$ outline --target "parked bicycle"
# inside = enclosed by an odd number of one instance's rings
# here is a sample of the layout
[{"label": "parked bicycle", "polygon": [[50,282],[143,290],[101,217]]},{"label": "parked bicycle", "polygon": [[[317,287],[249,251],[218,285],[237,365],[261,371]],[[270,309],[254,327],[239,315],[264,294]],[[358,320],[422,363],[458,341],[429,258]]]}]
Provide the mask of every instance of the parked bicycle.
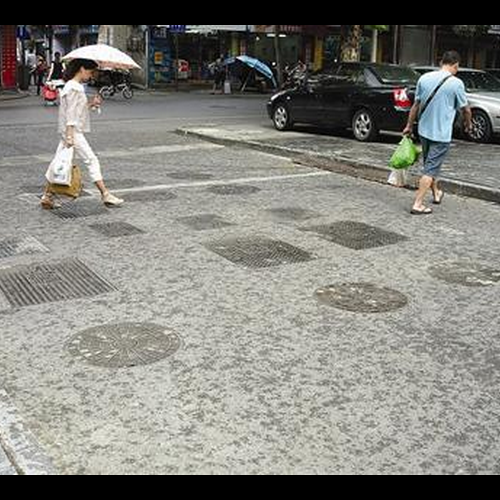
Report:
[{"label": "parked bicycle", "polygon": [[130,73],[114,72],[108,72],[108,78],[103,78],[103,80],[107,80],[100,88],[99,95],[105,100],[109,99],[120,93],[124,99],[129,100],[134,97],[134,91],[132,86]]}]

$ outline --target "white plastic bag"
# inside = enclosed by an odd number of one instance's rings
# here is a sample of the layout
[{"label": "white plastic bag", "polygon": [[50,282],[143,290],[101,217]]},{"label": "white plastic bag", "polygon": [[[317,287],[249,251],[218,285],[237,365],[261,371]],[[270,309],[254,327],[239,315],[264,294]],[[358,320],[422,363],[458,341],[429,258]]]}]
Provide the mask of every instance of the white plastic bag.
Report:
[{"label": "white plastic bag", "polygon": [[74,154],[74,147],[68,148],[61,146],[58,150],[46,173],[46,178],[49,183],[64,186],[71,186]]},{"label": "white plastic bag", "polygon": [[405,169],[401,170],[392,170],[388,180],[388,184],[396,187],[401,188],[409,186],[410,182],[411,175],[409,169]]}]

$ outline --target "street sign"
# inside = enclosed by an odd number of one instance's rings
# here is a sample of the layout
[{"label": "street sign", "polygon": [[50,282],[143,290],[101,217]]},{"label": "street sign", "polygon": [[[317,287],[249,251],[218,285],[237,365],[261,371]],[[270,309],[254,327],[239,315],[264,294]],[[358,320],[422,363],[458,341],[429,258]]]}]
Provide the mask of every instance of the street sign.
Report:
[{"label": "street sign", "polygon": [[20,40],[26,40],[30,39],[30,35],[28,29],[28,25],[17,25],[17,38]]},{"label": "street sign", "polygon": [[169,31],[172,33],[185,33],[187,25],[168,25]]}]

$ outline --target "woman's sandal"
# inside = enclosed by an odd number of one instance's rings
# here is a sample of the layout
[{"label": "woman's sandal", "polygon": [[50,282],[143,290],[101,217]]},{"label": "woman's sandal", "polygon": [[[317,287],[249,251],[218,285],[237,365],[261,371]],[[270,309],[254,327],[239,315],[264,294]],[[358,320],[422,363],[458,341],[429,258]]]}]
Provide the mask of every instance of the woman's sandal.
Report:
[{"label": "woman's sandal", "polygon": [[411,212],[412,215],[422,216],[427,215],[431,215],[433,214],[433,210],[430,208],[425,208],[422,210],[412,209]]},{"label": "woman's sandal", "polygon": [[41,207],[45,210],[53,210],[61,208],[61,206],[59,203],[55,202],[53,197],[51,196],[44,195],[41,200]]},{"label": "woman's sandal", "polygon": [[439,191],[440,195],[439,197],[434,197],[433,205],[441,205],[445,196],[445,192],[443,191]]}]

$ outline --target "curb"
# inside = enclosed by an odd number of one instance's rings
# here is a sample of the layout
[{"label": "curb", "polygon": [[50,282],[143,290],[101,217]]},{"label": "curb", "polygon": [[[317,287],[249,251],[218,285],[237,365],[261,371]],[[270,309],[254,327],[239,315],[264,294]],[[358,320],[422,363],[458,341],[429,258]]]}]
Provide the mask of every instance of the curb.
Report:
[{"label": "curb", "polygon": [[29,97],[30,95],[29,93],[21,92],[15,92],[11,93],[0,93],[0,103],[2,102],[6,102],[23,99]]},{"label": "curb", "polygon": [[37,476],[56,475],[58,474],[51,461],[44,452],[34,436],[24,423],[6,391],[0,389],[0,449],[4,452],[12,467],[18,475],[33,475]]},{"label": "curb", "polygon": [[[369,181],[387,184],[387,179],[390,172],[389,168],[368,165],[360,161],[338,155],[326,157],[318,154],[306,153],[302,150],[270,144],[264,144],[258,141],[232,139],[228,138],[219,138],[181,128],[176,130],[177,134],[190,136],[224,146],[242,146],[262,152],[284,156],[293,160],[297,163]],[[471,183],[443,178],[440,182],[449,194],[477,199],[500,204],[500,190]],[[416,189],[420,178],[421,177],[412,174],[409,189]]]}]

